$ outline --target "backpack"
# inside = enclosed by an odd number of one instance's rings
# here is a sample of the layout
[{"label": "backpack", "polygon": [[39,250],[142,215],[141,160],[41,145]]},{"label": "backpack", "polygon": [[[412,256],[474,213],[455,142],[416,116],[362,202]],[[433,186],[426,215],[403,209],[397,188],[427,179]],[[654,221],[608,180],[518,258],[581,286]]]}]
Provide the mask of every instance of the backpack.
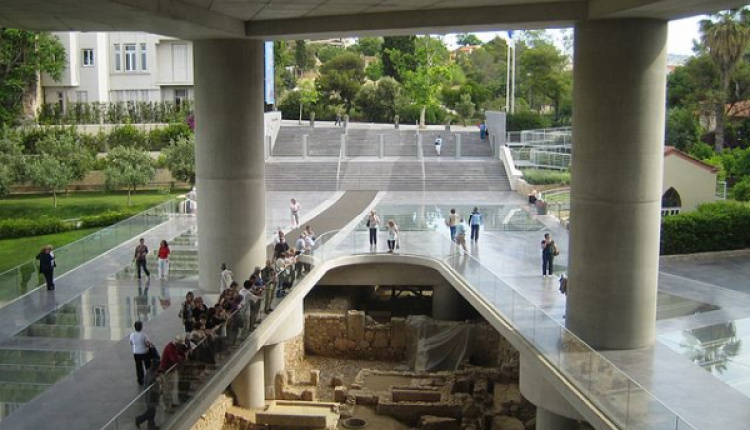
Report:
[{"label": "backpack", "polygon": [[551,246],[552,255],[557,256],[561,253],[559,251],[555,244],[551,244],[550,246]]}]

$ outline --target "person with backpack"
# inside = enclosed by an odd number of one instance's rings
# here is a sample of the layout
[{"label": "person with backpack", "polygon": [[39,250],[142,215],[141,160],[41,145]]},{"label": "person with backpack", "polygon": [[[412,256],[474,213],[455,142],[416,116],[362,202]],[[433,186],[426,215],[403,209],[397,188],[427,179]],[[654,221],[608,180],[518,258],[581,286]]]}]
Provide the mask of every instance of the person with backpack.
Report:
[{"label": "person with backpack", "polygon": [[372,248],[377,246],[377,235],[379,226],[381,221],[375,210],[371,210],[366,222],[366,225],[369,231],[369,243]]},{"label": "person with backpack", "polygon": [[479,228],[482,222],[482,216],[479,211],[478,207],[475,207],[469,217],[469,224],[471,228],[471,240],[478,241],[479,233]]},{"label": "person with backpack", "polygon": [[559,252],[554,241],[551,237],[549,233],[545,233],[542,242],[541,240],[542,258],[542,277],[544,278],[548,277],[553,278],[554,257],[559,254]]},{"label": "person with backpack", "polygon": [[441,152],[442,141],[442,137],[439,135],[438,135],[434,143],[437,155],[440,156]]}]

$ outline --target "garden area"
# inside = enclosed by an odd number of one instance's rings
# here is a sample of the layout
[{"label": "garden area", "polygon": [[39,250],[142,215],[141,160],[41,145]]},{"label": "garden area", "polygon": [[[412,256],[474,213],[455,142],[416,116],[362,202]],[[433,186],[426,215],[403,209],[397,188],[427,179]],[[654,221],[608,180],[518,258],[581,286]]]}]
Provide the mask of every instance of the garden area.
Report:
[{"label": "garden area", "polygon": [[131,197],[130,206],[127,202],[127,192],[101,192],[66,194],[58,196],[58,206],[54,208],[52,195],[25,195],[0,198],[0,273],[35,257],[42,245],[50,244],[57,248],[82,238],[112,224],[119,222],[145,210],[174,198],[179,194],[183,194],[187,190],[175,190],[171,193],[157,192],[139,192]]}]

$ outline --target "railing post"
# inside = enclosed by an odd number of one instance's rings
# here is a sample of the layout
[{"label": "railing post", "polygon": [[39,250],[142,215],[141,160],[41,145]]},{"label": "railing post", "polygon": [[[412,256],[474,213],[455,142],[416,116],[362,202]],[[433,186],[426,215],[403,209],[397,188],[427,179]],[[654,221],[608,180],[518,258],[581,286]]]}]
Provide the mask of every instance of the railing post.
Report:
[{"label": "railing post", "polygon": [[[342,158],[346,158],[347,157],[346,142],[346,135],[344,134],[342,134],[340,138],[341,140],[341,148],[344,148],[341,150]],[[348,118],[348,116],[344,117],[347,118]]]},{"label": "railing post", "polygon": [[460,159],[461,157],[461,136],[460,134],[456,134],[455,137],[456,148],[455,157],[456,159]]},{"label": "railing post", "polygon": [[303,159],[307,159],[309,156],[309,135],[306,134],[302,136],[302,155]]},{"label": "railing post", "polygon": [[418,134],[417,137],[417,159],[420,159],[420,161],[423,157],[423,152],[421,151],[422,143],[422,134]]},{"label": "railing post", "polygon": [[379,159],[383,159],[385,155],[385,139],[383,134],[382,134],[380,135],[379,136]]}]

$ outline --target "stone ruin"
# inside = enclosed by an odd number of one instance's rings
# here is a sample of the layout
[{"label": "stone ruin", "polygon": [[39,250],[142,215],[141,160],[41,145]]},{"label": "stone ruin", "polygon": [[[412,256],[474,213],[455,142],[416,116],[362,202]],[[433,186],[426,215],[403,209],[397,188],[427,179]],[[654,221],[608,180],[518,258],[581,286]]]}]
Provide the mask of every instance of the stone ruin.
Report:
[{"label": "stone ruin", "polygon": [[421,430],[521,430],[535,427],[535,407],[522,397],[517,382],[517,374],[503,372],[499,369],[478,368],[453,372],[407,372],[362,370],[350,387],[335,387],[336,402],[373,407],[379,415],[387,415]]}]

